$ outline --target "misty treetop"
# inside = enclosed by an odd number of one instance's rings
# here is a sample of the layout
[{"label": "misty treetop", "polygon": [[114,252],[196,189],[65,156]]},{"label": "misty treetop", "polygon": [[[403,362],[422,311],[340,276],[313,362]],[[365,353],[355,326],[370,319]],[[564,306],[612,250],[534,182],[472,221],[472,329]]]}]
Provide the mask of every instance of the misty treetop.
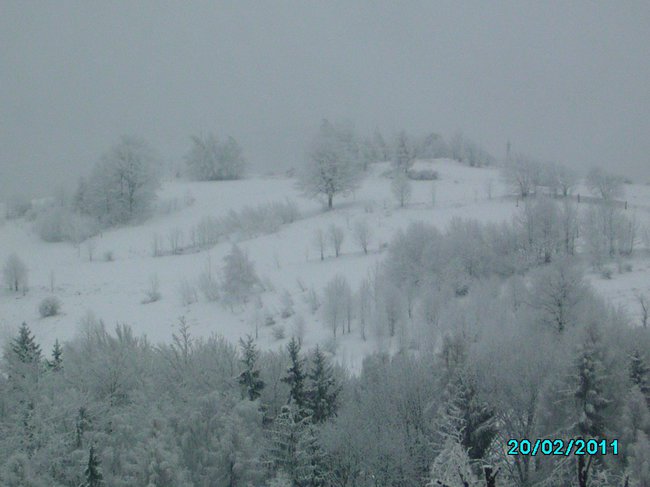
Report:
[{"label": "misty treetop", "polygon": [[155,197],[159,182],[159,173],[158,160],[152,148],[142,139],[131,136],[123,136],[120,141],[111,147],[94,167],[87,182],[82,180],[79,185],[74,200],[77,210],[81,213],[94,217],[103,224],[109,225],[122,224],[147,216]]},{"label": "misty treetop", "polygon": [[358,186],[361,176],[360,153],[356,135],[351,127],[341,123],[333,124],[327,120],[323,120],[318,133],[312,141],[308,156],[308,160],[301,175],[300,184],[308,196],[325,196],[327,203],[327,208],[332,210],[334,197],[339,194],[347,194]]},{"label": "misty treetop", "polygon": [[201,181],[231,180],[243,177],[246,164],[241,147],[233,137],[229,136],[223,141],[219,140],[215,134],[200,136],[191,136],[191,147],[185,158],[188,176],[193,179]]}]

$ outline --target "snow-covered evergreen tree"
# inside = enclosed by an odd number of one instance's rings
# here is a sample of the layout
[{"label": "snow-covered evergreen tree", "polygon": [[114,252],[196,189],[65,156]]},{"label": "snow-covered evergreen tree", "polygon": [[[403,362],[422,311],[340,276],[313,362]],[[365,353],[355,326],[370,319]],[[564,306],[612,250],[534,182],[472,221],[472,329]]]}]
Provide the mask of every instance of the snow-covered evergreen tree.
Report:
[{"label": "snow-covered evergreen tree", "polygon": [[443,438],[455,438],[466,452],[471,462],[483,458],[491,444],[497,432],[494,412],[491,408],[480,396],[476,384],[476,376],[468,370],[460,370],[450,382],[447,393],[448,397],[438,422],[438,429]]},{"label": "snow-covered evergreen tree", "polygon": [[61,346],[57,338],[53,347],[52,352],[52,359],[47,361],[48,368],[54,371],[59,371],[63,369],[63,352]]},{"label": "snow-covered evergreen tree", "polygon": [[290,364],[285,376],[282,378],[282,382],[286,383],[290,389],[288,404],[293,405],[296,409],[296,413],[302,417],[307,413],[305,409],[307,404],[306,395],[306,383],[305,363],[304,359],[301,355],[301,348],[296,338],[293,336],[287,346],[287,351],[289,355]]},{"label": "snow-covered evergreen tree", "polygon": [[327,461],[319,441],[317,428],[311,424],[305,426],[300,433],[299,440],[297,446],[297,467],[295,471],[296,481],[296,485],[303,487],[323,487],[328,484],[326,482],[326,475]]},{"label": "snow-covered evergreen tree", "polygon": [[594,324],[585,330],[585,336],[581,344],[576,358],[574,376],[575,388],[573,392],[577,414],[577,420],[575,426],[576,433],[585,438],[599,438],[604,437],[606,429],[605,418],[605,411],[611,401],[605,396],[604,384],[606,373],[606,368],[604,362],[604,352],[601,334]]},{"label": "snow-covered evergreen tree", "polygon": [[238,381],[244,392],[244,394],[250,401],[254,401],[259,398],[265,385],[264,381],[260,377],[260,371],[257,364],[259,353],[257,350],[252,337],[249,334],[245,340],[240,337],[240,344],[242,351],[242,355],[241,362],[245,369],[239,375]]},{"label": "snow-covered evergreen tree", "polygon": [[36,364],[40,363],[42,356],[40,346],[36,343],[35,339],[26,323],[23,322],[19,330],[18,337],[14,338],[10,344],[10,348],[20,362],[27,364]]},{"label": "snow-covered evergreen tree", "polygon": [[650,368],[646,364],[644,355],[636,348],[632,353],[630,358],[629,375],[632,384],[638,387],[640,391],[645,397],[649,408],[650,406]]},{"label": "snow-covered evergreen tree", "polygon": [[296,484],[300,468],[301,459],[299,459],[301,438],[307,426],[306,418],[300,418],[301,414],[295,405],[286,405],[281,408],[279,413],[274,420],[270,431],[271,443],[268,453],[272,471],[277,472],[283,472]]},{"label": "snow-covered evergreen tree", "polygon": [[412,148],[406,132],[403,131],[398,134],[395,145],[393,165],[397,171],[406,174],[413,164],[415,160],[414,150]]},{"label": "snow-covered evergreen tree", "polygon": [[84,474],[85,480],[84,487],[101,487],[104,485],[103,476],[101,470],[101,464],[93,445],[91,445],[89,452],[88,462]]},{"label": "snow-covered evergreen tree", "polygon": [[336,414],[338,403],[338,399],[340,388],[336,382],[331,365],[327,361],[325,356],[318,346],[317,346],[312,354],[311,361],[311,367],[308,374],[309,382],[306,392],[306,404],[311,413],[311,418],[314,423],[322,423]]}]

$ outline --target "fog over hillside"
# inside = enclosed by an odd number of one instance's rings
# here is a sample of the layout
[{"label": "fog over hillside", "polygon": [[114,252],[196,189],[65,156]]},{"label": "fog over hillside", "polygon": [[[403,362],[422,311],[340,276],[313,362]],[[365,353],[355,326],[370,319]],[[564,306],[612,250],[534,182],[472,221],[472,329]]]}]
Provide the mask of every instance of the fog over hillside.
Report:
[{"label": "fog over hillside", "polygon": [[498,2],[468,1],[356,2],[339,1],[314,4],[295,1],[261,2],[25,2],[4,0],[0,22],[0,190],[4,193],[18,186],[42,194],[54,183],[67,183],[67,174],[87,171],[110,141],[127,132],[148,138],[167,161],[176,161],[184,155],[190,134],[213,131],[230,133],[245,145],[248,158],[263,172],[301,163],[307,139],[322,117],[351,120],[361,130],[436,132],[449,136],[459,129],[501,158],[509,139],[516,149],[580,167],[600,164],[648,180],[650,113],[650,7],[647,2]]}]

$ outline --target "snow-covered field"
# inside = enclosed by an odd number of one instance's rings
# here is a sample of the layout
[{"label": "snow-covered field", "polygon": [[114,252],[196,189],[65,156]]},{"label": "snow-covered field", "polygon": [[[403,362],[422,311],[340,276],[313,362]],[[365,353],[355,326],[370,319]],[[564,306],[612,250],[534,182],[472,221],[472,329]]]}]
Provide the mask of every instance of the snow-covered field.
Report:
[{"label": "snow-covered field", "polygon": [[[390,180],[383,175],[389,167],[383,164],[373,165],[368,176],[354,194],[336,198],[334,211],[325,211],[319,202],[305,198],[296,187],[294,179],[274,176],[252,177],[238,181],[212,182],[166,182],[159,192],[159,205],[168,207],[166,214],[161,211],[141,225],[106,231],[94,239],[93,261],[89,260],[87,243],[78,249],[68,243],[45,243],[34,233],[31,221],[17,220],[0,222],[0,263],[14,251],[23,259],[29,270],[29,292],[23,296],[0,290],[0,341],[15,333],[16,328],[25,320],[46,351],[56,339],[63,341],[73,336],[85,315],[91,311],[111,328],[118,323],[128,323],[137,334],[145,334],[153,343],[169,341],[181,317],[186,318],[195,337],[217,333],[231,340],[253,333],[260,314],[253,306],[232,310],[218,302],[208,302],[199,294],[198,302],[184,306],[179,289],[184,280],[193,285],[208,265],[218,278],[224,256],[230,251],[231,242],[224,240],[209,249],[175,255],[152,256],[153,235],[158,235],[163,249],[169,247],[169,234],[181,232],[181,245],[188,245],[192,228],[205,216],[220,217],[245,207],[289,200],[298,204],[302,217],[274,233],[237,241],[253,262],[267,289],[262,295],[265,313],[273,314],[277,323],[284,324],[287,337],[291,336],[294,317],[280,318],[281,297],[287,290],[294,301],[296,314],[304,316],[306,324],[305,343],[307,347],[326,341],[331,333],[322,325],[319,313],[312,314],[306,301],[311,287],[320,294],[328,281],[337,274],[345,275],[353,289],[380,262],[393,235],[411,222],[422,221],[435,224],[442,229],[453,217],[474,218],[483,222],[511,220],[520,210],[515,199],[509,196],[496,168],[470,168],[448,160],[417,163],[431,167],[439,173],[439,181],[414,181],[411,201],[406,208],[398,208],[390,188]],[[637,315],[636,291],[650,292],[650,262],[642,249],[631,262],[633,270],[623,273],[613,272],[611,279],[603,279],[599,274],[590,273],[589,278],[597,289],[614,303],[626,307],[632,317]],[[357,333],[340,337],[338,357],[354,368],[374,346],[372,340],[362,342]],[[346,230],[341,255],[337,259],[328,245],[325,261],[321,261],[314,237],[319,228],[326,232],[332,223]],[[650,220],[650,186],[626,185],[627,198],[642,227]],[[369,252],[365,255],[355,240],[353,230],[355,221],[366,219],[372,230]],[[41,318],[37,308],[42,299],[53,294],[62,301],[62,313],[56,317]],[[262,347],[275,348],[285,344],[288,338],[277,340],[272,335],[272,328],[261,324],[259,328],[259,342]],[[157,276],[162,297],[158,302],[142,304],[152,276]],[[105,252],[112,252],[114,261],[104,261]]]}]

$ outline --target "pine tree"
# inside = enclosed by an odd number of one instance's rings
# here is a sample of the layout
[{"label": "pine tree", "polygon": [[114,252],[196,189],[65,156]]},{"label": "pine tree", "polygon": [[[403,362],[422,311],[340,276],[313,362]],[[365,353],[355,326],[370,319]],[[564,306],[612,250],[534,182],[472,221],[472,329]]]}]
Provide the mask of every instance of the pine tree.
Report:
[{"label": "pine tree", "polygon": [[590,327],[587,331],[587,335],[581,347],[576,363],[576,378],[577,386],[574,392],[574,396],[578,413],[578,420],[576,424],[577,433],[587,438],[598,438],[604,436],[605,426],[604,411],[610,402],[604,396],[603,384],[605,376],[605,368],[603,362],[603,354],[600,334],[596,328]]},{"label": "pine tree", "polygon": [[287,347],[291,363],[286,376],[280,380],[290,386],[290,394],[288,404],[294,404],[297,409],[297,413],[302,416],[305,412],[306,401],[305,392],[305,383],[304,360],[300,355],[300,346],[295,337],[292,337]]},{"label": "pine tree", "polygon": [[20,328],[18,336],[12,340],[5,349],[4,356],[4,366],[7,372],[7,376],[13,389],[22,392],[20,402],[25,403],[28,399],[24,395],[29,395],[38,381],[41,372],[42,360],[40,347],[36,342],[27,325],[24,322]]},{"label": "pine tree", "polygon": [[460,371],[450,384],[448,401],[439,424],[439,430],[443,437],[455,438],[468,455],[471,461],[483,458],[491,444],[497,432],[495,424],[495,414],[488,404],[479,397],[474,376],[469,371]]},{"label": "pine tree", "polygon": [[332,417],[336,414],[338,398],[340,387],[336,383],[331,366],[327,362],[325,355],[317,345],[312,357],[312,365],[308,376],[310,383],[306,393],[306,400],[307,406],[311,413],[313,423],[321,423]]},{"label": "pine tree", "polygon": [[281,471],[287,474],[295,485],[300,467],[298,455],[301,436],[306,424],[306,420],[300,417],[300,412],[296,409],[295,405],[284,405],[274,421],[271,430],[271,442],[269,450],[271,465],[271,469],[276,472]]},{"label": "pine tree", "polygon": [[245,340],[240,338],[240,344],[243,354],[241,361],[244,366],[244,369],[239,376],[238,381],[250,401],[253,401],[260,397],[262,391],[265,385],[264,381],[260,377],[260,370],[256,368],[256,364],[259,355],[252,338],[249,334]]},{"label": "pine tree", "polygon": [[82,406],[79,408],[76,420],[75,427],[75,445],[77,449],[82,448],[83,444],[83,438],[84,432],[88,429],[91,424],[86,408]]},{"label": "pine tree", "polygon": [[408,138],[405,132],[403,130],[398,136],[395,151],[395,157],[393,162],[397,170],[402,172],[407,173],[415,159],[409,144]]},{"label": "pine tree", "polygon": [[19,336],[12,341],[11,348],[21,363],[29,364],[40,363],[41,357],[41,353],[40,346],[35,341],[34,337],[25,322],[23,322],[19,330]]},{"label": "pine tree", "polygon": [[88,463],[86,469],[84,473],[85,481],[84,487],[100,487],[104,485],[103,478],[101,471],[101,466],[100,461],[95,452],[94,446],[90,447]]},{"label": "pine tree", "polygon": [[638,349],[632,352],[629,371],[630,379],[633,385],[636,385],[645,397],[649,408],[650,406],[650,369],[646,364],[643,356]]},{"label": "pine tree", "polygon": [[[576,378],[577,386],[573,394],[575,399],[578,416],[575,427],[577,434],[586,439],[601,438],[605,432],[605,423],[604,412],[609,403],[604,394],[604,387],[605,369],[603,361],[603,353],[600,333],[595,326],[590,326],[586,331],[586,336],[579,351],[576,363]],[[589,485],[593,456],[586,456],[582,455],[577,457],[577,474],[579,487],[585,487]]]},{"label": "pine tree", "polygon": [[49,369],[55,371],[59,371],[63,369],[62,346],[61,348],[58,338],[55,342],[52,352],[52,359],[50,362],[48,359],[47,364]]},{"label": "pine tree", "polygon": [[325,476],[326,462],[325,455],[319,443],[318,432],[314,425],[309,425],[301,431],[297,447],[297,457],[296,480],[298,485],[306,487],[321,487],[325,485]]}]

